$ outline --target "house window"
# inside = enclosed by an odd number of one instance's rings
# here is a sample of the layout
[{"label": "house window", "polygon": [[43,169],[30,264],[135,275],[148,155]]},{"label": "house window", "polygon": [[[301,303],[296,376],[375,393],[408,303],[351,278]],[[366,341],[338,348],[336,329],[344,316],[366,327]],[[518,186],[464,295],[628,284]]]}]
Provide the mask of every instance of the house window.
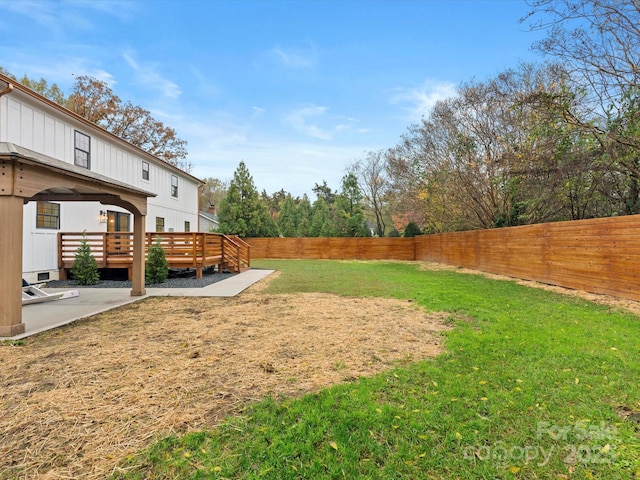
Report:
[{"label": "house window", "polygon": [[145,180],[149,180],[149,163],[145,161],[142,161],[142,179]]},{"label": "house window", "polygon": [[165,219],[162,217],[156,217],[156,232],[164,232],[165,224]]},{"label": "house window", "polygon": [[177,198],[178,196],[178,177],[172,174],[171,179],[171,196]]},{"label": "house window", "polygon": [[74,161],[75,165],[85,168],[90,169],[90,137],[78,131],[75,131],[74,141],[75,153]]},{"label": "house window", "polygon": [[60,205],[55,203],[43,202],[37,202],[37,207],[36,228],[49,229],[60,229]]},{"label": "house window", "polygon": [[190,232],[190,223],[189,221],[185,221],[184,224],[184,232]]}]

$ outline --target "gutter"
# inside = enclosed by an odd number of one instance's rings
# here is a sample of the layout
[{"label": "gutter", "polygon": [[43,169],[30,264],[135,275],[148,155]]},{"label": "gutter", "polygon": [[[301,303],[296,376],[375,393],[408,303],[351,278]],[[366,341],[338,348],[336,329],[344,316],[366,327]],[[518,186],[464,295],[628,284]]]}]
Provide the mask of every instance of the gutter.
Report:
[{"label": "gutter", "polygon": [[4,96],[3,95],[11,93],[13,91],[14,87],[11,83],[7,83],[7,87],[4,90],[0,91],[0,97]]}]

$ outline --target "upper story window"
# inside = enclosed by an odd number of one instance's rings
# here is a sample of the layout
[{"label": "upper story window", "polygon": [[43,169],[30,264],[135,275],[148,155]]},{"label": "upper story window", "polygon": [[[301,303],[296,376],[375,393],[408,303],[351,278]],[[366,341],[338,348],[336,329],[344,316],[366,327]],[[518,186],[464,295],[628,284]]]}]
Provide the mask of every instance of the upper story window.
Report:
[{"label": "upper story window", "polygon": [[145,161],[142,161],[142,179],[145,180],[149,180],[149,163]]},{"label": "upper story window", "polygon": [[78,131],[75,131],[74,140],[75,154],[74,161],[75,165],[85,168],[90,169],[90,137]]},{"label": "upper story window", "polygon": [[47,229],[60,229],[60,204],[47,202],[42,202],[38,201],[37,205],[36,228]]},{"label": "upper story window", "polygon": [[177,198],[178,196],[178,177],[174,175],[171,175],[171,196]]}]

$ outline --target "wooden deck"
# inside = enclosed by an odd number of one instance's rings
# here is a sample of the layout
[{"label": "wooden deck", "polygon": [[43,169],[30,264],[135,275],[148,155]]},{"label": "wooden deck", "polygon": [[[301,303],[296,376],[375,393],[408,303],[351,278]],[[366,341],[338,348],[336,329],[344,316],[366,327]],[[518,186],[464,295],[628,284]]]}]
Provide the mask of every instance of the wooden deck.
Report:
[{"label": "wooden deck", "polygon": [[[214,233],[194,232],[147,232],[145,243],[146,250],[159,239],[166,256],[169,268],[191,268],[196,270],[196,277],[201,278],[203,268],[214,266],[221,272],[225,270],[233,272],[239,272],[250,267],[250,246],[238,237]],[[60,232],[58,244],[58,265],[61,280],[67,277],[67,270],[72,268],[76,253],[84,234],[99,268],[128,268],[128,277],[131,278],[131,270],[133,262],[133,232]]]}]

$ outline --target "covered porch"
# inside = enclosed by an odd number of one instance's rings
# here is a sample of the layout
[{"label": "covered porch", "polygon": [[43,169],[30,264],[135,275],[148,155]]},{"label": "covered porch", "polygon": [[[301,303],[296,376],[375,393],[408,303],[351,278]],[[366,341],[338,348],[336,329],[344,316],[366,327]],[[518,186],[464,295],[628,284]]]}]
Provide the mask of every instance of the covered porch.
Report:
[{"label": "covered porch", "polygon": [[0,231],[0,253],[2,260],[0,271],[0,337],[11,337],[24,333],[25,326],[22,320],[22,303],[21,299],[23,252],[23,205],[31,201],[48,201],[59,202],[74,201],[86,202],[91,201],[120,206],[133,214],[134,222],[131,238],[131,277],[132,283],[131,296],[145,296],[145,219],[147,212],[147,199],[156,195],[91,171],[15,145],[4,141],[0,146],[0,218],[5,219],[5,224]]}]

